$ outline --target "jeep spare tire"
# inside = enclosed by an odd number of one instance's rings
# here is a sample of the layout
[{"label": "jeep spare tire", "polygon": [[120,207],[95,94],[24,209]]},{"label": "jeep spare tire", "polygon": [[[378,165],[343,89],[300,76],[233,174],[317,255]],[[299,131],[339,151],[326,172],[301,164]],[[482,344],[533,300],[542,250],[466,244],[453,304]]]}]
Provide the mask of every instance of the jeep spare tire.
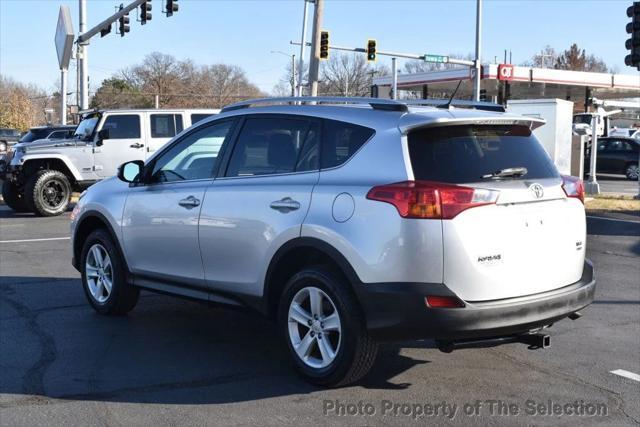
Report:
[{"label": "jeep spare tire", "polygon": [[41,170],[29,178],[25,187],[25,196],[26,202],[30,210],[39,216],[54,216],[62,214],[67,210],[71,197],[71,186],[67,177],[61,172],[54,170]]}]

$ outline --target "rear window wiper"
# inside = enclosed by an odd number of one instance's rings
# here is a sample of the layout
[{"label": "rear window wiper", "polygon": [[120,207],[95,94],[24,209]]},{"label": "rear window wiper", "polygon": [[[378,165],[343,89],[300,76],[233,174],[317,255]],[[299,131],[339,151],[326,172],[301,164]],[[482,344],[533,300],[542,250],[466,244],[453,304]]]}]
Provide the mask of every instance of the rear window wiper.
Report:
[{"label": "rear window wiper", "polygon": [[524,167],[514,167],[512,168],[507,168],[499,170],[489,174],[482,175],[481,179],[491,179],[510,178],[514,178],[521,177],[527,174],[528,170]]}]

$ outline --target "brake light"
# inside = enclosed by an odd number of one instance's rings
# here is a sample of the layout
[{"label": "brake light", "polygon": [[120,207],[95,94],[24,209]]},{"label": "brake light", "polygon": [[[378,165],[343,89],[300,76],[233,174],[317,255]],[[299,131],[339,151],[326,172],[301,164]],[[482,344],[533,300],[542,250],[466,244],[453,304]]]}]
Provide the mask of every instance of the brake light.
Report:
[{"label": "brake light", "polygon": [[572,176],[563,175],[562,178],[563,181],[562,186],[563,190],[567,196],[567,197],[579,199],[584,204],[584,186],[583,182],[580,178]]},{"label": "brake light", "polygon": [[465,210],[475,207],[497,203],[499,192],[494,190],[472,188],[444,183],[425,181],[407,181],[403,182],[373,187],[367,194],[368,199],[389,203],[395,206],[401,216],[405,218],[436,219],[451,219]]},{"label": "brake light", "polygon": [[456,297],[444,296],[426,296],[425,299],[426,306],[429,308],[465,308],[465,303]]}]

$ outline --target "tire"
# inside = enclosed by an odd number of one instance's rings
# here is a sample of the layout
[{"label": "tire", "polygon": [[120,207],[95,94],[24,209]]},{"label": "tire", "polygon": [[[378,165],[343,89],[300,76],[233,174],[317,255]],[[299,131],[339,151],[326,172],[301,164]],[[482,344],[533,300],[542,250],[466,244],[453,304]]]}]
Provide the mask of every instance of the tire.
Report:
[{"label": "tire", "polygon": [[625,175],[627,179],[637,181],[639,172],[638,164],[634,163],[628,165],[625,171]]},{"label": "tire", "polygon": [[54,170],[40,170],[29,178],[25,187],[25,197],[28,208],[37,215],[43,217],[60,215],[66,211],[69,205],[71,198],[71,186],[68,178],[61,172]]},{"label": "tire", "polygon": [[[366,375],[375,362],[378,346],[366,330],[364,317],[347,281],[330,268],[322,266],[307,267],[293,276],[288,282],[281,297],[278,312],[278,328],[284,339],[296,369],[308,382],[327,387],[340,387],[356,382]],[[313,318],[314,311],[310,304],[312,292],[320,296],[322,302],[321,315],[317,320]],[[332,358],[324,356],[333,354],[326,349],[323,353],[320,348],[326,346],[336,355]],[[332,326],[322,321],[324,319],[333,319]],[[306,356],[306,360],[299,356],[296,347]],[[338,315],[337,330],[334,315]],[[292,309],[296,304],[302,311]],[[297,317],[299,321],[293,320],[292,313]],[[303,351],[309,341],[308,351]]]},{"label": "tire", "polygon": [[28,212],[29,210],[24,195],[20,190],[18,186],[13,183],[9,181],[4,181],[2,185],[2,195],[4,202],[8,207],[17,212]]},{"label": "tire", "polygon": [[[129,312],[136,306],[139,296],[139,289],[127,283],[126,278],[126,267],[123,258],[108,232],[102,229],[92,232],[87,238],[83,246],[80,258],[81,275],[83,287],[87,300],[98,313],[105,315],[123,315]],[[95,251],[99,251],[103,261],[102,265],[96,258]],[[111,282],[111,290],[106,284]],[[100,278],[105,279],[100,284]]]}]

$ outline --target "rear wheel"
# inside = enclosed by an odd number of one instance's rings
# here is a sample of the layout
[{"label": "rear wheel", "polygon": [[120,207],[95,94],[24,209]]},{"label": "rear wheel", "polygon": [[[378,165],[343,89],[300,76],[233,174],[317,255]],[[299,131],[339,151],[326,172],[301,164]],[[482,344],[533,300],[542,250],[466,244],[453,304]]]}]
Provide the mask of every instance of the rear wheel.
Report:
[{"label": "rear wheel", "polygon": [[377,344],[368,334],[360,308],[344,280],[328,268],[319,266],[307,268],[293,276],[286,285],[279,307],[279,328],[283,335],[296,369],[304,378],[313,383],[324,386],[344,386],[357,381],[367,374],[374,362],[377,352]]},{"label": "rear wheel", "polygon": [[71,197],[71,186],[68,178],[61,172],[54,170],[41,170],[29,178],[25,187],[25,197],[27,205],[37,216],[54,216],[62,214],[67,210]]},{"label": "rear wheel", "polygon": [[80,262],[83,286],[87,299],[94,309],[101,314],[108,315],[122,315],[132,310],[137,303],[139,296],[139,289],[126,282],[126,268],[123,259],[109,234],[104,230],[96,230],[91,233],[83,245]]},{"label": "rear wheel", "polygon": [[639,169],[638,164],[629,164],[625,172],[627,179],[632,180],[638,180],[639,173],[640,173]]},{"label": "rear wheel", "polygon": [[10,181],[4,181],[2,185],[2,196],[5,204],[13,210],[17,212],[26,212],[29,210],[25,200],[24,194],[16,184]]}]

